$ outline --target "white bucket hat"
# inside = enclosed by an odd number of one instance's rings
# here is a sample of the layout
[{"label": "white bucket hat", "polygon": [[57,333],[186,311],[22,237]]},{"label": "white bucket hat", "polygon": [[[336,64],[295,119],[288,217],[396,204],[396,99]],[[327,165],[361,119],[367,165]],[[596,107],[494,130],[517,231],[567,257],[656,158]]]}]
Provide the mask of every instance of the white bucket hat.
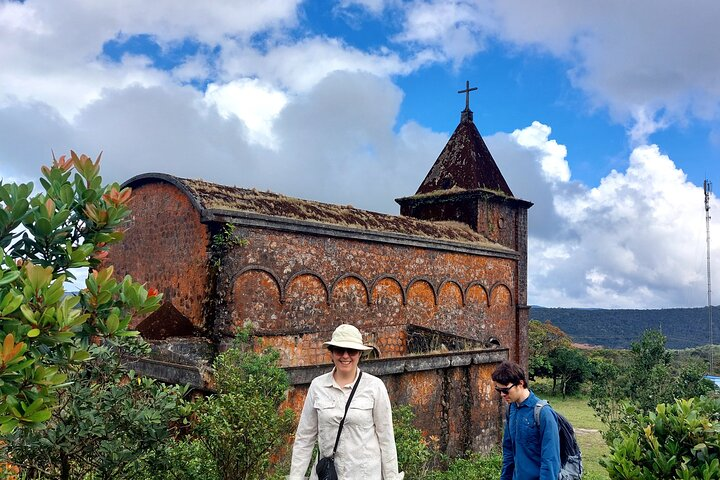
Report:
[{"label": "white bucket hat", "polygon": [[364,345],[362,341],[362,336],[359,330],[355,326],[347,324],[340,324],[334,331],[330,341],[324,342],[323,345],[330,347],[335,347],[366,351],[374,349],[372,347]]}]

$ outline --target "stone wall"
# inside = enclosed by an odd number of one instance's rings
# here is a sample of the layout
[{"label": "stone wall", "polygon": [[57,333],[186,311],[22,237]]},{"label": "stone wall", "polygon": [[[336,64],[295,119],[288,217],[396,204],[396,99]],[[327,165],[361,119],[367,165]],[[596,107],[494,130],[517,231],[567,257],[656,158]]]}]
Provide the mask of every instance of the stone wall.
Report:
[{"label": "stone wall", "polygon": [[[135,189],[129,206],[132,210],[131,220],[122,243],[111,249],[106,264],[113,265],[118,278],[128,273],[137,281],[159,289],[164,295],[164,301],[169,302],[198,328],[204,327],[203,306],[208,290],[208,268],[207,251],[210,241],[208,229],[200,220],[200,216],[186,195],[172,185],[165,183],[152,183]],[[133,328],[143,318],[135,318]]]},{"label": "stone wall", "polygon": [[283,364],[288,366],[317,364],[327,360],[322,345],[339,323],[350,323],[357,326],[385,358],[406,354],[406,326],[411,324],[484,342],[494,336],[503,347],[510,347],[513,358],[516,354],[516,309],[514,299],[516,263],[514,259],[358,241],[351,239],[239,226],[235,233],[247,241],[247,246],[234,248],[223,260],[218,279],[218,306],[215,311],[215,329],[220,337],[231,337],[238,326],[251,322],[256,333],[266,337],[266,343],[280,349]]},{"label": "stone wall", "polygon": [[[369,360],[361,363],[360,368],[381,378],[387,386],[392,405],[406,404],[411,406],[416,416],[415,423],[426,435],[435,437],[441,450],[452,456],[460,455],[469,450],[485,452],[498,445],[502,436],[503,421],[501,397],[493,389],[491,374],[496,365],[507,358],[507,350],[500,349],[413,356],[401,358]],[[315,377],[330,370],[333,365],[320,365],[311,367],[294,367],[288,369],[293,387],[287,404],[297,412],[301,411],[310,381]]]}]

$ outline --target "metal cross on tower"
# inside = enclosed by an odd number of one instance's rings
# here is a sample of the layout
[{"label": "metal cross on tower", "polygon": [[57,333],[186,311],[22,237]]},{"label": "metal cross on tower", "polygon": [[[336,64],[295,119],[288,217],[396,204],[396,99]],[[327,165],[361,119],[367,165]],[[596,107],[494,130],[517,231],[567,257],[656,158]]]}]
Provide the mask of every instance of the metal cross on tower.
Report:
[{"label": "metal cross on tower", "polygon": [[469,93],[472,91],[478,90],[478,88],[476,87],[470,88],[469,85],[469,81],[466,81],[466,88],[467,89],[458,91],[458,93],[465,93],[466,95],[466,100],[465,111],[469,111]]}]

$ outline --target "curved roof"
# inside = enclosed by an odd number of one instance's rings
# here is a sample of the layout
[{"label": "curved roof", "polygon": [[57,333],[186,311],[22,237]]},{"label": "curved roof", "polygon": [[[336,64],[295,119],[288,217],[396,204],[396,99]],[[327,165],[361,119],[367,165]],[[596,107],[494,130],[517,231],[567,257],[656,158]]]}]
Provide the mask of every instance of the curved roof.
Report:
[{"label": "curved roof", "polygon": [[418,220],[410,217],[391,215],[358,209],[351,206],[330,204],[290,197],[274,193],[223,185],[195,179],[187,179],[159,173],[148,173],[133,177],[124,183],[125,186],[135,187],[152,182],[163,181],[173,184],[187,195],[196,209],[205,217],[213,213],[231,216],[246,213],[310,222],[318,224],[381,233],[399,234],[436,240],[458,242],[505,253],[514,253],[514,251],[490,240],[463,223]]}]

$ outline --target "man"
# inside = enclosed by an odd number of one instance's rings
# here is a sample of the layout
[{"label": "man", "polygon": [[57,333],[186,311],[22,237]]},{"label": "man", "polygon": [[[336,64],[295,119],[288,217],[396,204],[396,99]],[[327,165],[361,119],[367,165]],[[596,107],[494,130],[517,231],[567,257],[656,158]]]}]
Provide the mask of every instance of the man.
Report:
[{"label": "man", "polygon": [[503,437],[503,462],[501,480],[557,480],[560,469],[560,451],[558,425],[554,413],[550,407],[541,408],[539,425],[536,424],[534,417],[534,408],[539,399],[528,387],[527,377],[523,369],[515,362],[505,361],[498,366],[492,374],[492,379],[495,383],[495,389],[509,405],[508,414]]}]

